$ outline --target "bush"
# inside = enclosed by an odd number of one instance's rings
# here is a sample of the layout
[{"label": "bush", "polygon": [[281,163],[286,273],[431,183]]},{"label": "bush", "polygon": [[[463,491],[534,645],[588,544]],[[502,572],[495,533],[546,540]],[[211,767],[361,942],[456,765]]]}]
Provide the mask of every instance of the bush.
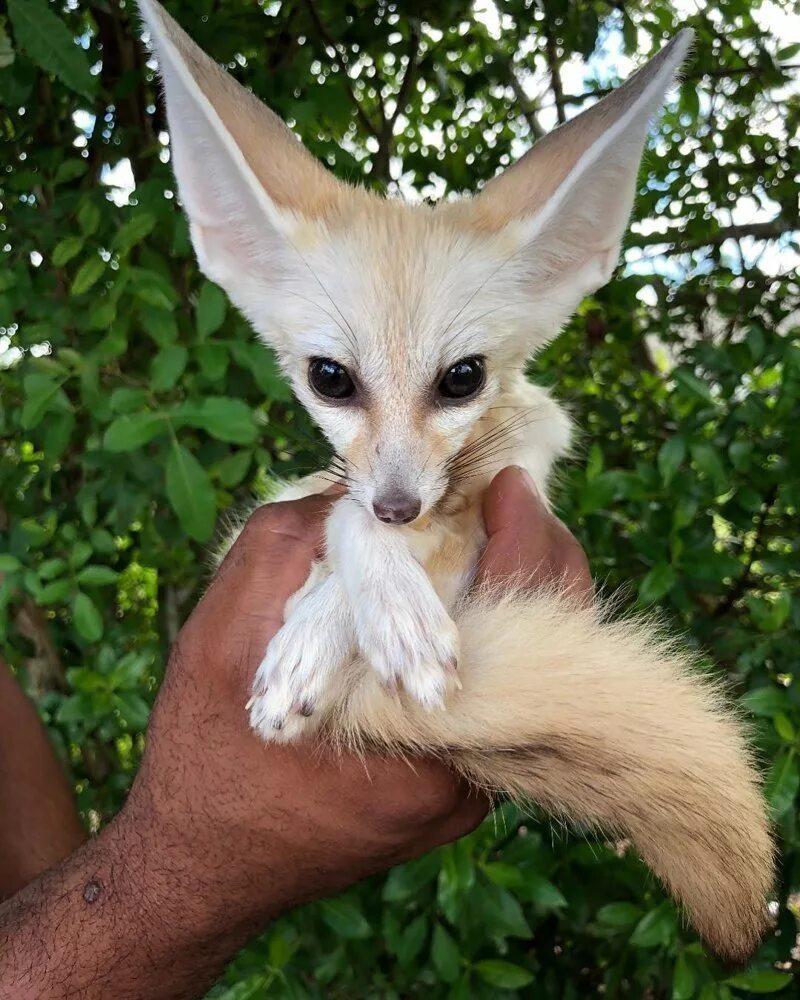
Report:
[{"label": "bush", "polygon": [[[800,439],[796,186],[789,145],[800,119],[792,78],[799,47],[782,42],[791,6],[728,0],[685,17],[698,36],[679,96],[665,112],[647,157],[625,267],[619,278],[584,306],[563,336],[531,364],[531,376],[554,387],[583,428],[581,448],[562,476],[561,513],[585,543],[598,578],[643,606],[659,605],[729,684],[752,720],[783,851],[775,928],[749,972],[730,978],[711,961],[640,863],[620,846],[575,836],[507,804],[470,837],[283,920],[240,955],[210,996],[226,1000],[250,997],[577,997],[592,994],[707,999],[795,991],[793,894],[800,880],[796,809],[800,715],[798,687]],[[202,565],[220,512],[240,504],[271,474],[299,474],[322,461],[326,452],[265,353],[217,288],[199,277],[173,190],[163,114],[129,4],[11,0],[0,22],[2,128],[0,318],[0,628],[8,657],[31,692],[73,771],[80,809],[94,830],[119,809],[142,752],[144,728],[169,645],[202,586]],[[530,10],[522,0],[495,4],[414,3],[412,16],[366,2],[251,3],[229,0],[202,17],[190,2],[168,4],[198,42],[264,98],[340,176],[372,184],[439,194],[469,188],[493,175],[534,135],[574,112],[612,81],[611,67],[660,43],[675,27],[675,11],[663,0],[615,4],[549,0]],[[391,110],[401,89],[407,104]]]}]

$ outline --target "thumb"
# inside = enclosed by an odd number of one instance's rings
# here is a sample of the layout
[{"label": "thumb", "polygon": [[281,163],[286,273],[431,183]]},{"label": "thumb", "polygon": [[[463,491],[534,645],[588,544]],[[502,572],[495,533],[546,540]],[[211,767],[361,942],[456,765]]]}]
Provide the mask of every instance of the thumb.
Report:
[{"label": "thumb", "polygon": [[547,522],[550,516],[530,475],[523,469],[514,466],[503,469],[495,477],[483,497],[483,512],[488,541],[479,564],[477,583],[511,583],[519,580],[521,574],[528,578],[547,554],[548,546]]}]

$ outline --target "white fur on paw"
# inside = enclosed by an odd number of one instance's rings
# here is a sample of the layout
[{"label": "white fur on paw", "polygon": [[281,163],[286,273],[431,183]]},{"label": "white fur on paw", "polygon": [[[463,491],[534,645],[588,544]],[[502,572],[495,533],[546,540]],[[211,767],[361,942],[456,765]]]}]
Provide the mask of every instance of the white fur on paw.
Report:
[{"label": "white fur on paw", "polygon": [[401,687],[427,711],[444,708],[448,694],[460,685],[457,672],[459,645],[458,630],[436,597],[412,591],[406,595],[398,594],[396,600],[384,604],[376,602],[363,609],[357,617],[357,633],[363,655],[390,689]]},{"label": "white fur on paw", "polygon": [[351,620],[337,614],[337,605],[329,602],[332,588],[322,584],[305,595],[272,640],[254,678],[252,696],[248,704],[251,726],[265,741],[289,742],[317,728],[337,693],[337,675],[354,655]]}]

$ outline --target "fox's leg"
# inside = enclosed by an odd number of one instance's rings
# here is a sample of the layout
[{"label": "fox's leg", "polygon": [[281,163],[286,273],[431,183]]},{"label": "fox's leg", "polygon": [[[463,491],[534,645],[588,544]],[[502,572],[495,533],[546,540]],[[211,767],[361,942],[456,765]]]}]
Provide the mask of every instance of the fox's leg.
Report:
[{"label": "fox's leg", "polygon": [[[287,742],[319,726],[328,706],[337,699],[344,669],[356,654],[352,617],[345,595],[327,563],[316,562],[304,586],[288,600],[284,613],[284,625],[273,638],[255,675],[249,705],[251,726],[266,740]],[[313,475],[293,483],[283,484],[271,499],[275,501],[293,500],[321,491],[328,486],[328,478],[321,475]],[[226,552],[238,534],[239,528],[224,547]]]},{"label": "fox's leg", "polygon": [[351,606],[357,642],[362,654],[389,687],[401,686],[422,705],[429,709],[443,706],[448,687],[457,685],[458,633],[424,569],[411,553],[406,539],[398,529],[381,524],[357,502],[346,497],[336,504],[327,525],[328,555]]},{"label": "fox's leg", "polygon": [[321,723],[327,709],[337,698],[347,665],[356,657],[353,621],[348,602],[337,578],[321,564],[316,563],[304,587],[287,602],[284,624],[271,641],[255,676],[249,708],[251,725],[264,740],[287,742],[315,728]]}]

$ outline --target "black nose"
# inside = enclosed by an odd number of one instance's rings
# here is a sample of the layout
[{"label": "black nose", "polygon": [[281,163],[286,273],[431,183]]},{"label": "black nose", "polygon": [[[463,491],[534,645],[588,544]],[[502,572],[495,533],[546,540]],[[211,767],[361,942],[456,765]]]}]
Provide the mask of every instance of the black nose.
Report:
[{"label": "black nose", "polygon": [[386,523],[403,524],[411,522],[419,515],[421,508],[420,499],[403,494],[392,494],[376,499],[373,503],[373,511],[379,520]]}]

